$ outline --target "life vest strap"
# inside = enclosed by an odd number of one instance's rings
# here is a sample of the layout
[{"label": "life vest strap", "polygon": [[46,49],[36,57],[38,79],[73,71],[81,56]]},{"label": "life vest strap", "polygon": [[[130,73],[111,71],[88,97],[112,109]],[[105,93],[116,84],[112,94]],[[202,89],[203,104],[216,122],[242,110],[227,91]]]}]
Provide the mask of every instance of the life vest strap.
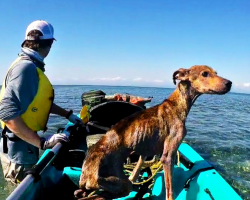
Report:
[{"label": "life vest strap", "polygon": [[7,138],[6,132],[7,130],[6,125],[2,131],[1,138],[2,136],[3,142],[3,153],[7,154],[8,153]]},{"label": "life vest strap", "polygon": [[7,154],[8,152],[7,139],[9,139],[11,141],[18,141],[22,140],[20,138],[16,136],[14,137],[10,137],[6,134],[8,129],[6,125],[5,125],[4,129],[2,131],[1,136],[3,140],[3,153]]}]

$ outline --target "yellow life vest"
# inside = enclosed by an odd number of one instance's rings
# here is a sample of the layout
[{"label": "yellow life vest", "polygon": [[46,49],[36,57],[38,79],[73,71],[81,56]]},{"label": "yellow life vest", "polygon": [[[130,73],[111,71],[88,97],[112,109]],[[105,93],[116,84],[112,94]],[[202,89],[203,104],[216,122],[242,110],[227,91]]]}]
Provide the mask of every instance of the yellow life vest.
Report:
[{"label": "yellow life vest", "polygon": [[[50,111],[54,98],[54,91],[52,86],[46,75],[44,74],[42,70],[37,67],[36,66],[39,81],[38,84],[38,88],[37,93],[25,112],[21,116],[22,119],[27,126],[34,131],[46,130],[46,126],[48,119]],[[4,80],[1,91],[0,96],[0,101],[1,101],[4,95],[6,86],[5,84],[5,80]],[[12,64],[8,71],[18,62],[22,59],[26,58],[18,57]],[[6,124],[2,121],[1,120],[1,125],[4,130],[5,125]]]}]

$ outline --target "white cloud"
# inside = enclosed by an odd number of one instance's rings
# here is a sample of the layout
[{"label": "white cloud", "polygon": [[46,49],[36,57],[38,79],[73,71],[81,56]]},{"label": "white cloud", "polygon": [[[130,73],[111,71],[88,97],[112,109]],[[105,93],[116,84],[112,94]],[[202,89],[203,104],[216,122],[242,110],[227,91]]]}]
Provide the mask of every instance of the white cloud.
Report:
[{"label": "white cloud", "polygon": [[116,77],[112,78],[93,78],[88,80],[96,81],[100,80],[101,81],[122,81],[127,79],[125,78],[119,77]]},{"label": "white cloud", "polygon": [[162,80],[153,80],[153,82],[161,83],[165,82]]},{"label": "white cloud", "polygon": [[243,86],[246,87],[250,87],[250,83],[244,83]]},{"label": "white cloud", "polygon": [[134,81],[142,81],[142,78],[135,78]]},{"label": "white cloud", "polygon": [[125,78],[117,77],[113,78],[110,79],[114,81],[119,80],[127,80]]}]

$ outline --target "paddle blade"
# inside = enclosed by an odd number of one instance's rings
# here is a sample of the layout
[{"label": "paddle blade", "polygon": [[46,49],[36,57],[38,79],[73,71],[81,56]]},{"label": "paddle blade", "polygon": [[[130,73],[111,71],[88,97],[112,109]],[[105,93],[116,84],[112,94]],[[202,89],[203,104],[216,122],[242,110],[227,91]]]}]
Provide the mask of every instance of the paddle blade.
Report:
[{"label": "paddle blade", "polygon": [[87,105],[83,106],[80,112],[80,117],[85,125],[89,120],[89,114],[87,106],[85,106]]}]

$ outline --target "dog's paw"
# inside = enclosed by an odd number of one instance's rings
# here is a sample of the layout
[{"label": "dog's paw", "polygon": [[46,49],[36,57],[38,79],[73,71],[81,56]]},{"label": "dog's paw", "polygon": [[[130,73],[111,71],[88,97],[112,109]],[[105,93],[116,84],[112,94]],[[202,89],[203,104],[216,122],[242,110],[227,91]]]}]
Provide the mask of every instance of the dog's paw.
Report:
[{"label": "dog's paw", "polygon": [[74,192],[74,196],[76,200],[105,200],[105,198],[97,195],[93,195],[89,197],[88,198],[88,194],[87,192],[82,190],[83,189],[79,189]]},{"label": "dog's paw", "polygon": [[74,195],[75,199],[78,199],[86,197],[86,191],[84,191],[81,189],[77,190],[74,192]]}]

